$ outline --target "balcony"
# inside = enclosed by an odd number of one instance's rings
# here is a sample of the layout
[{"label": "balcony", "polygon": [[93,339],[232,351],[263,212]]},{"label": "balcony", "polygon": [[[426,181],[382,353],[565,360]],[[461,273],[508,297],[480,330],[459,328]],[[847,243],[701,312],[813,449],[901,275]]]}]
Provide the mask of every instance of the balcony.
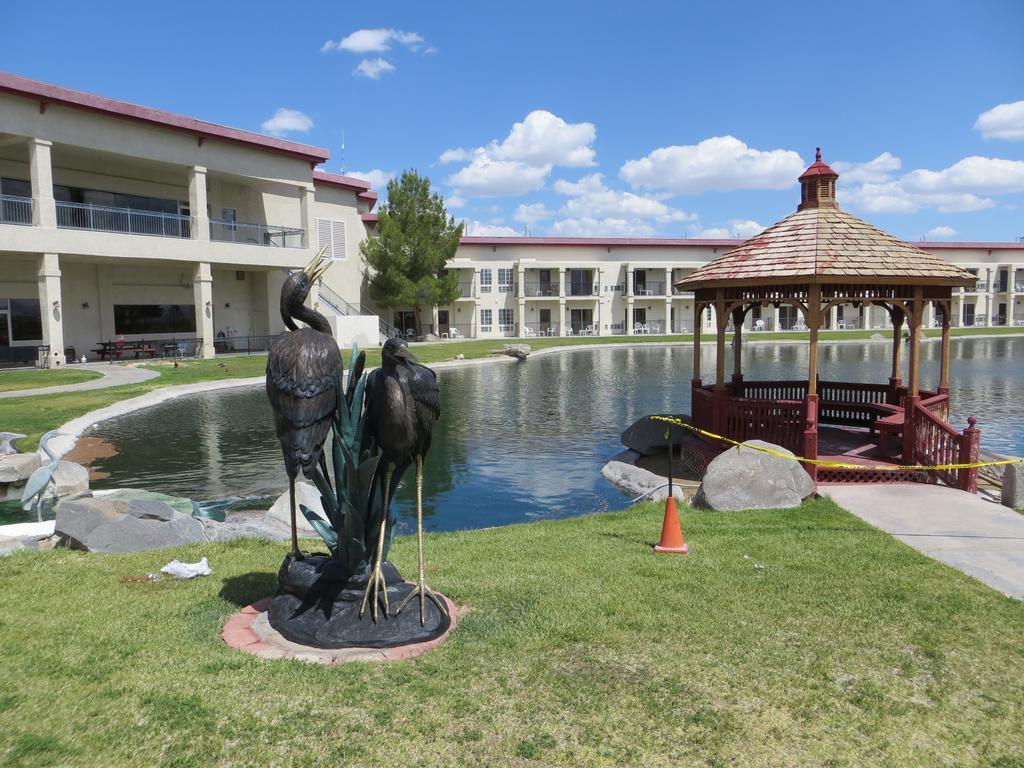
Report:
[{"label": "balcony", "polygon": [[559,287],[557,283],[552,283],[548,281],[526,281],[524,285],[526,297],[559,297]]},{"label": "balcony", "polygon": [[691,290],[682,289],[674,287],[672,289],[672,295],[676,297],[682,297],[693,298],[695,293]]},{"label": "balcony", "polygon": [[210,220],[210,239],[214,241],[272,247],[303,248],[304,229],[292,228],[282,226],[250,223],[243,223],[220,220]]},{"label": "balcony", "polygon": [[634,282],[634,296],[664,296],[665,283],[661,282],[655,282],[648,281],[644,282]]},{"label": "balcony", "polygon": [[56,201],[57,227],[62,228],[179,238],[191,238],[192,218],[184,215],[71,202]]},{"label": "balcony", "polygon": [[33,225],[33,203],[31,198],[20,197],[4,195],[0,195],[0,224]]},{"label": "balcony", "polygon": [[566,295],[570,297],[595,297],[599,295],[599,286],[597,283],[589,284],[584,284],[573,282],[568,285],[566,291]]},{"label": "balcony", "polygon": [[473,287],[473,282],[467,282],[465,283],[461,282],[458,285],[459,294],[455,299],[470,299],[474,298]]}]

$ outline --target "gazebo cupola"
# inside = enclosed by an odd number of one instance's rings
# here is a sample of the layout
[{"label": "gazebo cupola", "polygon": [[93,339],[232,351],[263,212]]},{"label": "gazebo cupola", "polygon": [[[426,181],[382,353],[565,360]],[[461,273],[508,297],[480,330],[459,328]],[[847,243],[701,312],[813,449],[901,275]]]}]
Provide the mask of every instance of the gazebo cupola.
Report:
[{"label": "gazebo cupola", "polygon": [[[877,467],[888,458],[897,437],[903,464],[944,465],[969,462],[978,450],[978,431],[972,427],[960,434],[947,423],[949,408],[950,313],[953,289],[973,285],[974,276],[934,255],[893,236],[842,210],[835,199],[838,174],[823,161],[819,146],[814,161],[799,178],[802,198],[794,213],[674,283],[675,289],[694,292],[694,328],[700,328],[703,313],[712,309],[717,325],[715,382],[705,385],[701,376],[699,332],[694,338],[691,414],[695,427],[738,441],[757,438],[782,445],[806,459],[818,459],[819,426],[825,426],[831,441],[842,431],[842,440],[863,440],[843,462],[863,465],[863,469],[806,467],[811,475],[834,481],[866,482],[897,475]],[[828,312],[848,305],[854,308],[880,307],[888,314],[892,327],[892,368],[888,382],[868,383],[831,381],[818,365],[818,336]],[[742,335],[746,317],[754,308],[787,305],[798,318],[793,329],[809,334],[808,363],[805,378],[782,381],[747,381],[742,372]],[[930,305],[943,330],[939,381],[934,389],[925,389],[920,382],[921,332]],[[976,470],[932,472],[931,478],[966,488],[976,485]],[[904,385],[901,361],[903,328],[909,330],[908,380]],[[732,379],[726,380],[728,332],[733,333]],[[827,453],[848,456],[845,448]]]},{"label": "gazebo cupola", "polygon": [[798,207],[798,211],[808,208],[837,207],[835,195],[835,184],[839,174],[822,161],[821,147],[817,147],[815,162],[805,170],[799,178],[801,185],[801,201]]}]

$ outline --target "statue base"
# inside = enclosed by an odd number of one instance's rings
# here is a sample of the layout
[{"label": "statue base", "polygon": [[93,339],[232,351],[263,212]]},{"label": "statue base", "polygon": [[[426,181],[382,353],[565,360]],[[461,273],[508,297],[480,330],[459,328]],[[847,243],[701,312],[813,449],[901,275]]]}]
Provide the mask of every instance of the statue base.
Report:
[{"label": "statue base", "polygon": [[413,598],[399,616],[393,612],[415,588],[414,584],[404,581],[395,567],[387,561],[383,565],[390,615],[385,619],[382,606],[378,608],[378,618],[374,623],[369,603],[360,619],[359,615],[368,579],[368,570],[358,574],[345,573],[328,555],[309,555],[298,561],[289,554],[284,560],[278,575],[279,588],[270,605],[268,615],[270,625],[286,639],[302,645],[328,649],[351,648],[391,648],[431,641],[445,634],[451,625],[451,619],[442,613],[432,601],[427,599],[424,606],[424,624],[420,622],[419,599]]}]

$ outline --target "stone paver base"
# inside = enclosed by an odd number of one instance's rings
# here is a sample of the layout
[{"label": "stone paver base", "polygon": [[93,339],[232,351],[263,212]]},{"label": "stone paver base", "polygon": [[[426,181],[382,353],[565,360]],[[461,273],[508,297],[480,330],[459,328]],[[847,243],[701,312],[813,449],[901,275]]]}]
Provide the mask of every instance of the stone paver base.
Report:
[{"label": "stone paver base", "polygon": [[230,647],[247,652],[266,659],[294,659],[313,663],[332,664],[354,661],[394,661],[418,656],[443,643],[451,633],[457,623],[457,612],[454,604],[445,596],[435,593],[445,601],[451,620],[449,627],[441,636],[430,641],[384,649],[352,647],[348,648],[324,649],[301,645],[286,639],[270,625],[267,616],[271,598],[265,598],[245,607],[227,621],[221,633],[224,640]]}]

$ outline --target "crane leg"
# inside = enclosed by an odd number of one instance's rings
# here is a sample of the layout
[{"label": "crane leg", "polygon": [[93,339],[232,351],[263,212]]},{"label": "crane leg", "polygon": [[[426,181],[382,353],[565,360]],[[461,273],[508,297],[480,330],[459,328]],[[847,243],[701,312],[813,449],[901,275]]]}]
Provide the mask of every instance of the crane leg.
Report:
[{"label": "crane leg", "polygon": [[375,623],[378,615],[379,591],[383,587],[383,596],[384,618],[388,618],[389,610],[386,582],[382,570],[383,549],[388,515],[389,492],[395,464],[389,464],[385,473],[383,492],[383,514],[373,564],[358,617],[361,619],[372,594],[372,601],[371,616]]},{"label": "crane leg", "polygon": [[297,535],[296,510],[295,485],[294,478],[289,478],[289,485],[290,515],[291,528],[292,554],[293,559],[300,560],[302,556],[299,550]]},{"label": "crane leg", "polygon": [[425,600],[429,599],[435,604],[442,615],[447,616],[448,612],[444,602],[426,585],[425,576],[423,539],[422,510],[423,459],[421,454],[416,455],[416,498],[417,520],[418,558],[418,577],[417,586],[406,597],[396,611],[396,615],[402,611],[415,595],[419,597],[421,627],[425,624]]}]

